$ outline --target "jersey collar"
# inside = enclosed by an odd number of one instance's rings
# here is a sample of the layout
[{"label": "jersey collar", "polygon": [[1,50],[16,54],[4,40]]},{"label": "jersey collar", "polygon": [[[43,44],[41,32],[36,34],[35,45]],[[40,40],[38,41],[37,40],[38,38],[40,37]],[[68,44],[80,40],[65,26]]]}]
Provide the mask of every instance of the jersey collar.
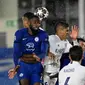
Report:
[{"label": "jersey collar", "polygon": [[71,61],[73,62],[69,64],[76,65],[80,65],[80,63],[76,61]]}]

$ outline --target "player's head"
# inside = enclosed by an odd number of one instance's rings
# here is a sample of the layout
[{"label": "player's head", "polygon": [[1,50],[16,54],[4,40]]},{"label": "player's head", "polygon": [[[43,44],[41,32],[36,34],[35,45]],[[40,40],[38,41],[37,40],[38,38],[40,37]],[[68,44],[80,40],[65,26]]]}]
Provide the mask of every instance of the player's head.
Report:
[{"label": "player's head", "polygon": [[71,61],[76,61],[80,62],[82,60],[83,56],[83,50],[81,46],[74,46],[70,48],[69,53],[69,57]]},{"label": "player's head", "polygon": [[29,28],[30,23],[30,19],[34,16],[34,14],[30,12],[28,12],[24,14],[22,18],[23,24],[23,25],[25,28]]},{"label": "player's head", "polygon": [[38,16],[34,15],[30,20],[30,28],[33,34],[36,35],[39,30],[40,24],[40,20]]},{"label": "player's head", "polygon": [[34,29],[40,27],[40,20],[38,16],[36,15],[35,15],[30,19],[30,23]]},{"label": "player's head", "polygon": [[82,48],[84,52],[85,50],[85,38],[83,37],[84,38],[80,37],[78,38],[77,39],[79,44]]},{"label": "player's head", "polygon": [[65,22],[62,21],[58,22],[55,24],[55,33],[59,36],[61,40],[65,40],[67,38],[69,27],[68,29],[69,25]]}]

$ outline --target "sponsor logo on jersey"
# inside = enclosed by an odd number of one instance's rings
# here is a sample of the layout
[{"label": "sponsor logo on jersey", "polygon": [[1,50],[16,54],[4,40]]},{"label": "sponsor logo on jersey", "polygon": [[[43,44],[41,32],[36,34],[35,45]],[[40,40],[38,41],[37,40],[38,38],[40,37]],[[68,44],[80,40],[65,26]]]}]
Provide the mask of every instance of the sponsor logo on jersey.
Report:
[{"label": "sponsor logo on jersey", "polygon": [[26,40],[28,38],[24,38],[21,40]]},{"label": "sponsor logo on jersey", "polygon": [[25,45],[29,48],[34,48],[34,43],[28,43]]},{"label": "sponsor logo on jersey", "polygon": [[67,45],[67,43],[63,42],[59,42],[61,43],[56,43],[56,47],[55,52],[56,53],[59,55],[62,55],[62,52],[63,54]]},{"label": "sponsor logo on jersey", "polygon": [[34,51],[35,50],[34,45],[34,43],[27,43],[26,46],[27,46],[26,50],[29,51]]},{"label": "sponsor logo on jersey", "polygon": [[64,53],[64,50],[66,49],[62,48],[64,49],[57,49],[54,51],[58,54],[60,54]]}]

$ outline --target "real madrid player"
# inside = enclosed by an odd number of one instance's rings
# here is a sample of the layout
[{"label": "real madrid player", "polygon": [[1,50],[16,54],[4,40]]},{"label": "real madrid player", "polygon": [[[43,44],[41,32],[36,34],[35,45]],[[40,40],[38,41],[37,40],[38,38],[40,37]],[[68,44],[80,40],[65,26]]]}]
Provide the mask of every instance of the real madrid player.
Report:
[{"label": "real madrid player", "polygon": [[[42,70],[43,72],[43,68],[41,62],[41,61],[45,56],[47,52],[48,46],[48,36],[46,32],[42,30],[39,29],[38,20],[39,22],[39,17],[35,15],[32,15],[29,19],[28,14],[29,13],[25,13],[22,19],[23,23],[23,26],[24,24],[25,28],[21,29],[17,31],[16,31],[15,35],[14,46],[14,56],[13,54],[14,58],[15,68],[10,70],[9,73],[9,78],[13,78],[17,72],[18,78],[19,79],[21,84],[19,85],[40,85],[40,81]],[[18,68],[18,72],[17,70],[16,68]],[[28,28],[25,27],[29,26],[28,27]]]},{"label": "real madrid player", "polygon": [[[62,21],[58,22],[57,22],[55,26],[55,35],[50,35],[49,38],[49,43],[50,47],[49,48],[49,53],[48,57],[46,57],[44,65],[45,66],[44,73],[44,78],[43,76],[44,80],[44,84],[47,85],[55,85],[55,84],[57,80],[57,79],[55,76],[53,79],[53,75],[54,76],[59,72],[60,66],[60,60],[63,53],[65,53],[69,52],[69,48],[72,47],[72,46],[67,39],[68,31],[69,33],[69,28],[67,27],[69,27],[67,23]],[[72,36],[72,39],[76,40],[77,34],[78,36],[77,28],[75,25],[72,29],[72,31],[70,35]]]},{"label": "real madrid player", "polygon": [[83,58],[83,51],[82,47],[78,46],[74,46],[70,49],[69,56],[71,62],[66,66],[60,70],[59,75],[59,85],[85,85],[85,67],[80,65]]}]

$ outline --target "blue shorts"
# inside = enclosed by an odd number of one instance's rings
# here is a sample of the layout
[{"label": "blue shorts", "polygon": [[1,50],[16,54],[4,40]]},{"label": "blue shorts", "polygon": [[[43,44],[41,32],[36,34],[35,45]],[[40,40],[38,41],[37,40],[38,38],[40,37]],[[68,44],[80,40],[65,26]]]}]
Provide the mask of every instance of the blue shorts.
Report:
[{"label": "blue shorts", "polygon": [[17,73],[18,74],[18,78],[19,80],[24,79],[28,79],[30,81],[31,85],[32,85],[37,82],[41,82],[40,77],[41,79],[41,74],[43,71],[43,67],[41,63],[40,62],[33,64],[29,63],[25,63],[22,61],[21,60],[19,64],[20,66],[20,67]]}]

